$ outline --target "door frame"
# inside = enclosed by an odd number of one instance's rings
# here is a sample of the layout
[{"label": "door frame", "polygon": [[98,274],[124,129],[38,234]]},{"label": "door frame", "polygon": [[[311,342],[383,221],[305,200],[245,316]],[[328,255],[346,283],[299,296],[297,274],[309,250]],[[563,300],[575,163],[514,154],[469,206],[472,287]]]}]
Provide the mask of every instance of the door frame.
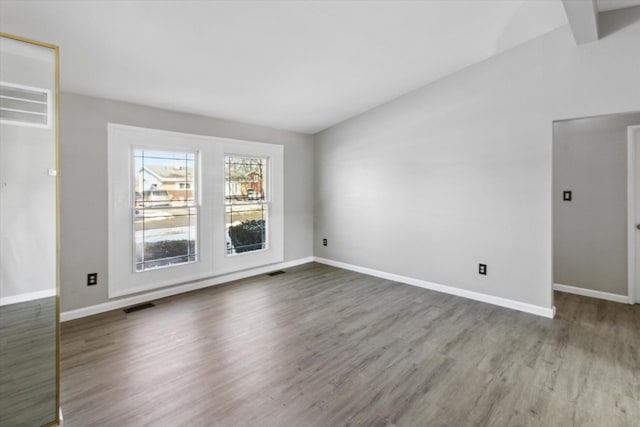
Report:
[{"label": "door frame", "polygon": [[636,154],[640,149],[635,147],[640,143],[640,125],[636,125],[627,127],[628,142],[627,143],[627,196],[628,212],[627,231],[628,257],[628,304],[640,303],[640,284],[636,284],[636,190],[636,167],[640,165],[636,165]]}]

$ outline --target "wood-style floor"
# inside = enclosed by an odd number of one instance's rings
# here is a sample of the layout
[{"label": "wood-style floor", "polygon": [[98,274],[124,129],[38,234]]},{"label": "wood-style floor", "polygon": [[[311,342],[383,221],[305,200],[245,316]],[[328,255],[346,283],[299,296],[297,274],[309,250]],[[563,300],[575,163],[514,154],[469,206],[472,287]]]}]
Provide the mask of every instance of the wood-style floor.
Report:
[{"label": "wood-style floor", "polygon": [[56,297],[50,297],[30,301],[0,306],[0,427],[26,427],[41,426],[55,421],[57,413],[56,396]]},{"label": "wood-style floor", "polygon": [[272,277],[262,276],[155,301],[156,307],[129,314],[115,311],[62,324],[62,406],[66,427],[109,426],[481,426],[640,426],[640,307],[556,293],[557,318],[553,320],[317,264],[310,264],[287,270],[287,274]]}]

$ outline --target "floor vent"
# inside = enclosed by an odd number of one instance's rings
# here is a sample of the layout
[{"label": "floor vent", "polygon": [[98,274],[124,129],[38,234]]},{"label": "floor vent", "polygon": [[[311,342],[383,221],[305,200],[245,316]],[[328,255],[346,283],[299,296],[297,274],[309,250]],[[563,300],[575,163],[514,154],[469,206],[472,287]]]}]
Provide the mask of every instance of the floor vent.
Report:
[{"label": "floor vent", "polygon": [[266,274],[269,276],[273,276],[271,277],[283,274],[287,273],[285,271],[279,270],[280,271],[276,271]]},{"label": "floor vent", "polygon": [[129,313],[145,309],[154,307],[155,305],[152,303],[146,303],[142,304],[130,307],[123,310],[125,313]]}]

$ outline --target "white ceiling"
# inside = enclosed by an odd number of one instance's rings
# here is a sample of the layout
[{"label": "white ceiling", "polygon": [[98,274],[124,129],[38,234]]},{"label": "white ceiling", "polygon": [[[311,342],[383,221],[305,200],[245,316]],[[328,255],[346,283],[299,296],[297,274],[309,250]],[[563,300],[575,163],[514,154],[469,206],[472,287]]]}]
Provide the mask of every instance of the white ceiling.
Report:
[{"label": "white ceiling", "polygon": [[[412,90],[565,24],[567,20],[560,0],[304,1],[56,1],[0,0],[0,31],[60,45],[62,90],[308,133],[314,133]],[[600,7],[609,8],[613,0],[599,0]]]}]

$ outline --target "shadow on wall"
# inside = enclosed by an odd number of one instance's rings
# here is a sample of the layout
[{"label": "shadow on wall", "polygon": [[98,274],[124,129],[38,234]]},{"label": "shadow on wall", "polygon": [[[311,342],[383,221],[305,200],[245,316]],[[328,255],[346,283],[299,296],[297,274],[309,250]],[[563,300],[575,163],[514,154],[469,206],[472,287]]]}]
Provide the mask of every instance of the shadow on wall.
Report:
[{"label": "shadow on wall", "polygon": [[600,38],[604,38],[626,28],[639,21],[640,21],[640,6],[626,8],[605,12],[601,12],[598,17],[599,19],[599,28]]}]

